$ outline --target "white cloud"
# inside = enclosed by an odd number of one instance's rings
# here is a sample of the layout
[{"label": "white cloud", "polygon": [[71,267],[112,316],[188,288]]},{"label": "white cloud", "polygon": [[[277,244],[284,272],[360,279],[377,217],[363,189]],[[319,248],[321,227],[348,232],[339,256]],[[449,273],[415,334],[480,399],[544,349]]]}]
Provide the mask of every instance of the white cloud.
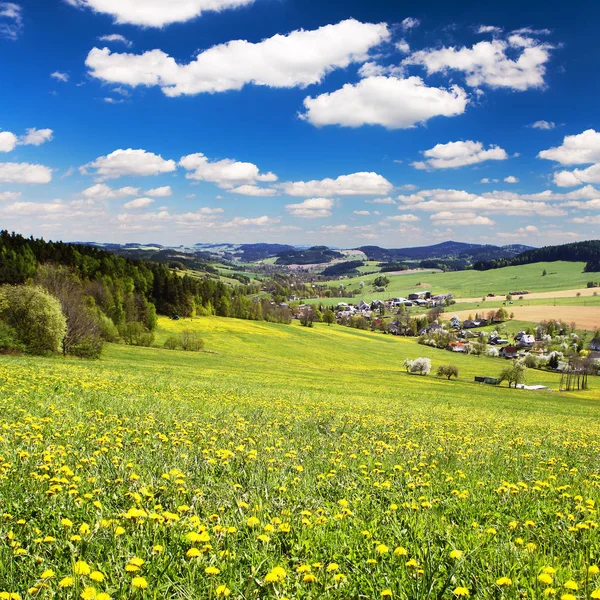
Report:
[{"label": "white cloud", "polygon": [[19,138],[19,144],[24,145],[33,145],[37,146],[41,145],[46,142],[51,141],[53,137],[53,129],[44,129],[28,128],[25,135]]},{"label": "white cloud", "polygon": [[100,201],[104,200],[120,198],[127,196],[133,196],[138,195],[140,191],[139,188],[135,188],[130,186],[114,189],[103,183],[99,183],[87,188],[81,192],[82,196],[88,199],[96,200]]},{"label": "white cloud", "polygon": [[0,192],[0,201],[5,201],[9,200],[10,201],[19,200],[21,196],[21,192],[10,192],[6,191],[4,192]]},{"label": "white cloud", "polygon": [[296,217],[313,219],[311,218],[322,218],[331,216],[331,210],[334,204],[333,200],[326,198],[311,198],[297,204],[292,204],[286,205],[286,210]]},{"label": "white cloud", "polygon": [[176,163],[172,160],[165,160],[159,155],[140,149],[119,149],[106,156],[102,156],[80,168],[81,173],[87,174],[89,169],[95,169],[94,175],[101,180],[118,178],[122,176],[148,176],[171,172],[176,169]]},{"label": "white cloud", "polygon": [[172,194],[172,187],[168,186],[164,186],[151,189],[145,192],[145,196],[158,197],[170,197]]},{"label": "white cloud", "polygon": [[[473,87],[485,85],[493,88],[505,87],[520,91],[543,86],[547,63],[550,58],[550,51],[554,48],[549,44],[541,43],[536,40],[515,35],[510,37],[508,41],[497,39],[477,43],[472,48],[464,47],[459,48],[447,47],[417,51],[403,61],[404,65],[423,65],[430,75],[451,70],[458,70],[465,74],[467,84]],[[509,53],[513,53],[522,50],[516,59],[510,58]]]},{"label": "white cloud", "polygon": [[69,75],[66,73],[58,71],[54,71],[56,72],[51,73],[50,77],[54,78],[58,81],[65,83],[69,81]]},{"label": "white cloud", "polygon": [[23,28],[22,8],[18,4],[11,2],[0,2],[0,38],[5,38],[13,41],[17,39]]},{"label": "white cloud", "polygon": [[100,36],[97,38],[101,41],[112,42],[116,42],[121,43],[128,47],[132,47],[132,42],[120,34],[109,34],[107,35]]},{"label": "white cloud", "polygon": [[531,128],[545,130],[551,130],[555,128],[556,126],[554,122],[550,122],[545,120],[539,120],[532,123],[529,127]]},{"label": "white cloud", "polygon": [[444,211],[430,216],[430,220],[436,225],[448,225],[450,224],[454,226],[490,226],[495,225],[495,222],[487,217],[481,216],[471,212],[460,212],[456,213],[449,211]]},{"label": "white cloud", "polygon": [[236,8],[251,4],[254,0],[117,0],[66,0],[69,4],[81,8],[89,8],[95,12],[111,15],[117,23],[138,25],[146,27],[162,27],[173,23],[189,21],[199,16],[204,12],[219,12],[223,10]]},{"label": "white cloud", "polygon": [[516,177],[511,175],[506,177],[505,177],[503,181],[506,183],[515,184],[519,182],[519,179]]},{"label": "white cloud", "polygon": [[250,184],[246,184],[230,189],[229,192],[231,193],[248,196],[259,197],[265,197],[278,196],[279,192],[275,189],[271,188],[265,188]]},{"label": "white cloud", "polygon": [[395,44],[395,48],[400,52],[406,54],[410,53],[410,46],[407,41],[403,39],[401,40]]},{"label": "white cloud", "polygon": [[242,227],[249,226],[264,226],[279,223],[279,219],[274,218],[264,215],[260,217],[252,218],[234,217],[231,222],[225,224],[225,226],[231,225],[235,227],[242,226]]},{"label": "white cloud", "polygon": [[17,136],[11,132],[5,131],[0,133],[0,152],[9,152],[13,150],[16,146],[18,142]]},{"label": "white cloud", "polygon": [[600,163],[591,166],[585,169],[575,169],[572,171],[561,171],[554,174],[554,183],[560,187],[571,187],[583,184],[584,183],[600,183]]},{"label": "white cloud", "polygon": [[210,93],[241,89],[244,85],[251,84],[281,88],[304,87],[321,81],[325,75],[337,68],[344,68],[355,62],[364,62],[370,49],[389,39],[390,35],[386,24],[369,24],[350,19],[334,25],[328,25],[312,31],[298,30],[286,35],[277,35],[257,43],[251,43],[245,40],[237,40],[215,46],[199,53],[193,61],[187,64],[179,64],[176,60],[160,50],[152,50],[140,55],[111,53],[109,49],[92,48],[86,60],[91,75],[104,81],[135,86],[159,86],[165,94],[172,97],[188,94]]},{"label": "white cloud", "polygon": [[411,17],[407,17],[401,22],[401,26],[403,30],[407,31],[414,28],[418,27],[420,24],[420,20],[417,18]]},{"label": "white cloud", "polygon": [[564,216],[567,212],[562,208],[553,206],[548,202],[564,198],[564,195],[557,196],[550,192],[530,195],[521,195],[511,192],[500,191],[490,192],[479,195],[462,190],[442,189],[433,189],[431,190],[422,190],[409,196],[399,196],[398,199],[401,203],[399,209],[407,209],[411,211],[422,211],[435,213],[442,212],[469,212],[506,215],[538,215],[550,217]]},{"label": "white cloud", "polygon": [[561,146],[542,151],[538,155],[539,158],[555,161],[563,165],[569,165],[595,163],[600,163],[600,133],[591,128],[579,134],[565,136]]},{"label": "white cloud", "polygon": [[126,209],[136,209],[145,208],[156,201],[153,198],[142,197],[129,201],[122,206]]},{"label": "white cloud", "polygon": [[389,197],[384,197],[386,198],[378,198],[369,200],[365,200],[365,203],[370,204],[396,204],[396,202],[393,198]]},{"label": "white cloud", "polygon": [[211,162],[202,152],[182,157],[179,164],[187,170],[186,178],[195,180],[215,183],[224,189],[230,189],[235,186],[252,185],[258,182],[273,182],[277,180],[277,176],[270,172],[262,174],[255,164],[247,162],[241,162],[231,159],[224,159]]},{"label": "white cloud", "polygon": [[354,213],[353,214],[360,216],[367,216],[371,215],[371,212],[367,210],[356,210],[352,212]]},{"label": "white cloud", "polygon": [[404,223],[420,221],[420,218],[415,215],[411,214],[404,214],[400,215],[397,215],[386,217],[385,221],[404,222]]},{"label": "white cloud", "polygon": [[464,113],[468,102],[467,94],[459,86],[453,86],[449,89],[429,87],[418,77],[411,77],[404,79],[394,77],[374,76],[363,79],[356,84],[347,84],[336,91],[304,99],[304,106],[307,111],[300,116],[315,126],[336,125],[355,127],[366,125],[380,125],[390,129],[398,129],[411,128],[436,116],[455,116]]},{"label": "white cloud", "polygon": [[390,193],[393,188],[392,184],[382,176],[373,172],[359,172],[352,174],[340,176],[335,179],[328,178],[321,180],[288,182],[278,185],[286,195],[303,197],[362,196],[385,195]]},{"label": "white cloud", "polygon": [[489,160],[506,160],[508,156],[505,150],[498,146],[492,145],[486,150],[481,142],[477,142],[470,140],[464,141],[451,142],[444,144],[438,144],[432,148],[423,152],[426,159],[425,161],[412,163],[412,166],[418,169],[437,169],[454,168],[463,166],[477,164]]},{"label": "white cloud", "polygon": [[572,219],[572,222],[577,224],[590,225],[596,225],[596,224],[600,225],[600,215],[594,215],[596,216],[586,217],[577,217]]},{"label": "white cloud", "polygon": [[52,170],[45,166],[39,164],[21,163],[0,163],[0,183],[13,183],[36,184],[45,184],[50,182],[52,178]]},{"label": "white cloud", "polygon": [[497,35],[501,34],[503,30],[501,27],[488,25],[481,25],[476,28],[477,33],[482,34],[491,33]]}]

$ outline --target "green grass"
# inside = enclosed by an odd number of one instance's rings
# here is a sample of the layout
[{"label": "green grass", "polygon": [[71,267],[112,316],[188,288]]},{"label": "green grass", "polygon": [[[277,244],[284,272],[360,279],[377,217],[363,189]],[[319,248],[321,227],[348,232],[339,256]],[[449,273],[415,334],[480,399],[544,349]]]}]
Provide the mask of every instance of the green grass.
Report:
[{"label": "green grass", "polygon": [[[559,261],[548,263],[540,263],[510,267],[486,271],[477,271],[471,270],[455,272],[437,273],[426,272],[403,275],[387,275],[391,282],[384,293],[373,293],[372,282],[377,275],[371,275],[331,282],[331,286],[337,288],[341,282],[348,291],[360,290],[360,283],[364,281],[363,293],[353,297],[359,301],[363,299],[384,299],[397,296],[405,296],[414,291],[430,290],[436,293],[452,293],[457,297],[472,298],[493,293],[504,296],[512,291],[544,292],[585,287],[588,281],[593,279],[593,274],[583,272],[584,263],[566,262]],[[349,300],[350,296],[346,295],[345,299],[331,299],[329,303]],[[548,274],[541,276],[545,268]]]},{"label": "green grass", "polygon": [[[229,597],[239,599],[333,599],[394,597],[403,600],[452,600],[466,587],[472,597],[501,599],[542,598],[545,586],[554,588],[558,598],[569,591],[564,584],[573,579],[578,599],[588,598],[600,583],[587,568],[600,560],[600,541],[596,509],[599,499],[600,408],[597,379],[586,393],[528,392],[471,384],[474,374],[495,375],[506,362],[496,359],[461,356],[416,345],[416,341],[325,325],[308,328],[215,318],[173,321],[161,318],[156,343],[189,327],[201,332],[207,349],[199,353],[109,345],[102,360],[94,362],[60,358],[0,357],[0,592],[19,593],[22,598],[90,599],[101,592],[115,599],[185,599]],[[400,363],[416,356],[429,356],[435,366],[454,362],[461,369],[458,382],[406,374]],[[558,378],[552,373],[528,372],[528,382],[557,386]],[[103,574],[102,582],[74,572],[76,560]],[[555,570],[551,587],[537,578],[548,566]],[[144,577],[147,589],[134,588],[137,577]],[[73,587],[58,587],[68,577],[73,577]]]}]

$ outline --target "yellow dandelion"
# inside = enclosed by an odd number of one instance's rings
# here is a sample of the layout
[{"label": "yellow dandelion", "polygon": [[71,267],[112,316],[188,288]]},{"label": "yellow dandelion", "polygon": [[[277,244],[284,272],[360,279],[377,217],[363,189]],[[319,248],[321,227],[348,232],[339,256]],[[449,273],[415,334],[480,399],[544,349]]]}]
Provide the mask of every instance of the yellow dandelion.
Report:
[{"label": "yellow dandelion", "polygon": [[497,580],[496,581],[496,585],[503,587],[508,587],[512,585],[512,581],[510,578],[506,577],[501,577]]},{"label": "yellow dandelion", "polygon": [[72,577],[67,576],[60,580],[59,584],[58,582],[59,587],[64,588],[68,588],[73,586],[74,582],[74,578]]},{"label": "yellow dandelion", "polygon": [[98,583],[102,582],[104,579],[104,574],[99,571],[93,571],[89,576],[92,580]]},{"label": "yellow dandelion", "polygon": [[81,600],[96,600],[97,596],[97,590],[93,587],[86,587],[80,595]]},{"label": "yellow dandelion", "polygon": [[132,581],[132,587],[136,588],[137,589],[146,589],[148,588],[148,584],[147,580],[143,577],[134,577]]},{"label": "yellow dandelion", "polygon": [[454,589],[453,594],[458,597],[469,597],[470,595],[468,588],[460,586],[459,586]]},{"label": "yellow dandelion", "polygon": [[73,570],[74,574],[79,575],[88,575],[91,573],[91,569],[89,565],[84,561],[77,561],[74,566]]},{"label": "yellow dandelion", "polygon": [[231,592],[231,590],[225,585],[220,585],[216,588],[215,593],[217,597],[226,597],[230,596]]},{"label": "yellow dandelion", "polygon": [[450,552],[450,558],[457,560],[461,559],[462,558],[464,553],[460,550],[459,549],[455,549]]},{"label": "yellow dandelion", "polygon": [[205,573],[208,575],[217,575],[221,573],[220,569],[217,568],[213,566],[208,566],[210,567],[205,568]]}]

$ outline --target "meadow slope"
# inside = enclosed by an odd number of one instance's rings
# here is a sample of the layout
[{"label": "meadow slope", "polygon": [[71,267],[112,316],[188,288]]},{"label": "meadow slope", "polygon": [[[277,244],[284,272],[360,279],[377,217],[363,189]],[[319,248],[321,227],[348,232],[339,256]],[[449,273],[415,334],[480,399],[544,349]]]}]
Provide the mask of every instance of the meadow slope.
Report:
[{"label": "meadow slope", "polygon": [[[0,357],[0,598],[122,599],[261,598],[398,598],[404,600],[472,598],[540,598],[546,595],[597,598],[600,551],[596,506],[600,500],[600,405],[596,380],[588,393],[534,393],[472,384],[473,374],[496,374],[503,361],[456,355],[419,346],[414,341],[320,324],[313,329],[206,317],[192,322],[160,320],[157,343],[186,328],[198,329],[206,340],[206,352],[194,353],[110,345],[104,358],[96,362],[57,358]],[[401,366],[403,358],[430,355],[435,366],[453,361],[462,370],[459,382],[405,374]],[[555,374],[529,373],[530,382],[559,383]]]}]

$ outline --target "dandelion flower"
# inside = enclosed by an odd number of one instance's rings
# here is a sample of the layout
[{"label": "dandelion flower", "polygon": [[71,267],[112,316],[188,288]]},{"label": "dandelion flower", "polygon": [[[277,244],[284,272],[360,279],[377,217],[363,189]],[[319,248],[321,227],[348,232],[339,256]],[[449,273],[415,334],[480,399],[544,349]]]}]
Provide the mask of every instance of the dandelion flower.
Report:
[{"label": "dandelion flower", "polygon": [[408,555],[408,551],[403,547],[399,547],[396,547],[394,551],[394,555],[399,556],[406,556]]},{"label": "dandelion flower", "polygon": [[97,590],[93,587],[86,587],[80,595],[81,600],[96,600],[97,596]]},{"label": "dandelion flower", "polygon": [[327,572],[331,572],[335,571],[339,569],[339,565],[336,563],[331,563],[327,566],[326,570]]},{"label": "dandelion flower", "polygon": [[303,582],[306,583],[314,583],[316,580],[316,578],[314,574],[310,573],[306,573],[303,578]]},{"label": "dandelion flower", "polygon": [[460,586],[459,586],[455,588],[453,592],[455,596],[460,597],[469,597],[470,595],[468,588]]},{"label": "dandelion flower", "polygon": [[501,577],[496,581],[496,585],[503,587],[508,587],[512,585],[512,581],[510,578],[506,577]]},{"label": "dandelion flower", "polygon": [[591,593],[590,598],[595,599],[600,599],[600,589],[596,589]]},{"label": "dandelion flower", "polygon": [[146,589],[148,588],[148,584],[147,580],[143,577],[134,577],[132,581],[132,586],[137,589]]},{"label": "dandelion flower", "polygon": [[379,544],[376,548],[376,551],[380,554],[387,554],[389,551],[389,549],[387,545],[383,544]]},{"label": "dandelion flower", "polygon": [[565,588],[571,590],[578,590],[579,588],[578,584],[573,580],[568,580],[564,585]]},{"label": "dandelion flower", "polygon": [[77,561],[74,566],[73,572],[77,575],[88,575],[91,573],[91,569],[89,565],[84,561]]},{"label": "dandelion flower", "polygon": [[53,570],[49,569],[47,570],[46,570],[41,574],[40,578],[44,580],[47,579],[54,577],[55,573]]},{"label": "dandelion flower", "polygon": [[393,595],[392,590],[388,589],[381,591],[381,597],[384,598],[391,598]]},{"label": "dandelion flower", "polygon": [[552,584],[553,580],[552,576],[550,574],[546,573],[541,573],[537,578],[539,582],[545,585],[549,585]]},{"label": "dandelion flower", "polygon": [[104,579],[104,574],[99,571],[93,571],[89,576],[92,580],[99,583],[103,581]]},{"label": "dandelion flower", "polygon": [[208,566],[210,567],[205,568],[205,573],[208,575],[216,575],[220,574],[221,570],[213,566]]},{"label": "dandelion flower", "polygon": [[198,548],[190,548],[186,553],[186,557],[189,558],[195,558],[200,557],[202,553],[201,552]]},{"label": "dandelion flower", "polygon": [[220,585],[216,588],[215,593],[217,597],[226,597],[230,596],[231,592],[231,590],[225,585]]},{"label": "dandelion flower", "polygon": [[450,558],[458,560],[458,559],[462,558],[463,554],[463,553],[461,550],[455,549],[450,552]]},{"label": "dandelion flower", "polygon": [[68,577],[65,577],[58,583],[59,587],[64,588],[68,588],[73,586],[74,582],[74,578],[72,577],[66,576]]}]

